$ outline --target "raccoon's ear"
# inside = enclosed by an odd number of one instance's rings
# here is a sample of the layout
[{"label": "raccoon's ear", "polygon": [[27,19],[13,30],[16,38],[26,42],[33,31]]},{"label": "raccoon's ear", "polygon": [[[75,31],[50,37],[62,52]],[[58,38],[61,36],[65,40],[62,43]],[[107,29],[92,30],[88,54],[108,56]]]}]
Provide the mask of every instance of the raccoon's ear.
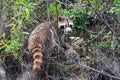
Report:
[{"label": "raccoon's ear", "polygon": [[74,20],[75,16],[76,15],[71,15],[70,18],[72,20]]},{"label": "raccoon's ear", "polygon": [[62,16],[58,16],[58,20],[60,21],[64,20],[64,17]]}]

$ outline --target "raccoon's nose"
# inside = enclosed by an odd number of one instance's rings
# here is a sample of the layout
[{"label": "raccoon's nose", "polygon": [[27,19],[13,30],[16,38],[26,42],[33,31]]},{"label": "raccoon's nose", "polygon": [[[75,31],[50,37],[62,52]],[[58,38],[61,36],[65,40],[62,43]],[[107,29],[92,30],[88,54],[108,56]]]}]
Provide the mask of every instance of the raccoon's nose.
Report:
[{"label": "raccoon's nose", "polygon": [[73,32],[71,31],[73,30],[70,30],[66,32],[70,33]]},{"label": "raccoon's nose", "polygon": [[68,27],[67,29],[66,27],[66,32],[68,32],[68,33],[72,32],[72,29]]}]

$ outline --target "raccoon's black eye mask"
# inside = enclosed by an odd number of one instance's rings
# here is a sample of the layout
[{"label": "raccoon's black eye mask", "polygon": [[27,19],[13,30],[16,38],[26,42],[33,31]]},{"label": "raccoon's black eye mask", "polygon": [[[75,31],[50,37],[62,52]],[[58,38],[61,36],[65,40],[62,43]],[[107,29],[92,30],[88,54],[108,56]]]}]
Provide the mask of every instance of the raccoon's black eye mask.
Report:
[{"label": "raccoon's black eye mask", "polygon": [[62,25],[61,24],[60,29],[65,29],[65,27],[66,26]]}]

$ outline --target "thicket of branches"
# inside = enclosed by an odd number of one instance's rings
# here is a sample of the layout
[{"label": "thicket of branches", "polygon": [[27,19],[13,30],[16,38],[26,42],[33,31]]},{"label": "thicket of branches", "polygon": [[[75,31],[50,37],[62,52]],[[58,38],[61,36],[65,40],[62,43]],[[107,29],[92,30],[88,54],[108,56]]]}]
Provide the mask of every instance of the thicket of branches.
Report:
[{"label": "thicket of branches", "polygon": [[[0,3],[0,17],[1,15],[0,22],[0,78],[4,80],[34,80],[32,79],[38,80],[36,79],[45,80],[119,80],[120,78],[120,22],[120,1],[118,0],[1,0]],[[59,54],[53,57],[49,57],[48,61],[43,65],[43,70],[37,74],[32,76],[31,67],[32,62],[31,57],[31,52],[27,49],[27,45],[28,37],[30,36],[30,32],[35,28],[35,26],[42,22],[46,20],[51,21],[55,19],[59,16],[66,16],[68,17],[72,15],[75,15],[73,31],[69,36],[69,40],[71,40],[64,44],[65,46],[61,48],[61,54]],[[57,52],[55,51],[51,51],[51,53]],[[45,66],[48,65],[50,66]]]}]

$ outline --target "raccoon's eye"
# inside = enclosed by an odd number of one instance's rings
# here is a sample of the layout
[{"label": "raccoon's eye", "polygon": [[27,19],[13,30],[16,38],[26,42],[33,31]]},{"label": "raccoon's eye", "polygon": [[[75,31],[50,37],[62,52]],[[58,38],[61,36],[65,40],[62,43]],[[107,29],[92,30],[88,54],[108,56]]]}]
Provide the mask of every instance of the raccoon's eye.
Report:
[{"label": "raccoon's eye", "polygon": [[68,25],[72,28],[74,26],[72,25]]},{"label": "raccoon's eye", "polygon": [[64,29],[65,28],[63,24],[62,26],[61,24],[60,29]]}]

